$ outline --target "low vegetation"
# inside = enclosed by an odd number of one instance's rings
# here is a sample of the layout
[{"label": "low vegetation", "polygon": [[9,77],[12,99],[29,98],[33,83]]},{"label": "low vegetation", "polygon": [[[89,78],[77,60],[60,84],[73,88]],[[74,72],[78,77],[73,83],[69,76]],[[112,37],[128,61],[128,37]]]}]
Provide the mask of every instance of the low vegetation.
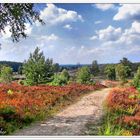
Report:
[{"label": "low vegetation", "polygon": [[107,106],[106,104],[107,109],[106,116],[104,116],[103,124],[99,134],[102,135],[122,135],[124,136],[139,135],[140,131],[139,122],[140,124],[140,115],[139,117],[140,111],[140,104],[139,106],[140,98],[140,93],[133,87],[129,87],[125,88],[116,88],[111,91],[107,99]]},{"label": "low vegetation", "polygon": [[0,74],[0,81],[4,83],[10,83],[12,80],[12,75],[13,71],[11,67],[6,66],[2,66]]},{"label": "low vegetation", "polygon": [[9,134],[14,131],[18,128],[22,128],[23,126],[27,125],[36,120],[38,120],[48,115],[49,110],[54,107],[54,105],[58,103],[61,99],[61,103],[64,99],[64,101],[72,101],[74,100],[84,93],[95,90],[100,89],[105,87],[103,85],[97,84],[93,86],[91,85],[74,84],[70,84],[65,86],[51,86],[47,85],[33,86],[26,86],[20,85],[16,83],[12,83],[10,84],[1,84],[0,93],[0,127],[4,134]]},{"label": "low vegetation", "polygon": [[133,84],[139,91],[140,89],[140,67],[139,67],[136,74],[135,75],[134,79],[133,80]]}]

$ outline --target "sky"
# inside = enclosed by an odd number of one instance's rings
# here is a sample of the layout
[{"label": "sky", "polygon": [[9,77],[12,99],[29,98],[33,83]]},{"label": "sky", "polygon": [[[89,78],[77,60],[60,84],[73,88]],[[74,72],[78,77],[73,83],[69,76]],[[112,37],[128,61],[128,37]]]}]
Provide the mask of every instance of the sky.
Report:
[{"label": "sky", "polygon": [[1,45],[0,52],[0,60],[23,62],[23,61],[28,59],[30,53],[34,51],[36,47],[39,47],[41,51],[43,51],[46,58],[52,58],[55,63],[64,64],[91,64],[93,60],[97,60],[99,64],[100,63],[118,63],[123,57],[127,57],[130,61],[135,62],[140,62],[140,4],[35,4],[34,9],[40,13],[40,17],[45,21],[45,25],[41,25],[40,23],[36,22],[31,25],[28,23],[26,23],[26,32],[28,36],[26,39],[22,39],[18,42],[12,42],[11,35],[9,31],[9,26],[5,27],[6,34],[1,32],[0,37],[0,41]]}]

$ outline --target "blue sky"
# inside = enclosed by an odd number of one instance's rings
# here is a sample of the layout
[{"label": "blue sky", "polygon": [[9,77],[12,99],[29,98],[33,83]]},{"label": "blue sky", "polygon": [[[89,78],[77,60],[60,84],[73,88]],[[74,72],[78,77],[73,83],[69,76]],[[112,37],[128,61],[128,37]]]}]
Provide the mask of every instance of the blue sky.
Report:
[{"label": "blue sky", "polygon": [[9,26],[5,27],[6,34],[2,33],[0,36],[1,47],[0,52],[0,60],[17,61],[22,62],[28,58],[31,51],[32,53],[37,46],[43,51],[46,58],[53,58],[54,62],[62,64],[75,64],[79,63],[84,64],[90,64],[93,60],[97,60],[100,63],[117,63],[122,57],[126,57],[130,60],[134,62],[140,61],[140,25],[140,4],[35,4],[35,9],[40,12],[40,17],[44,20],[46,24],[42,26],[37,22],[32,25],[28,23],[26,25],[26,33],[30,36],[26,39],[22,39],[17,43],[12,42],[10,37]]}]

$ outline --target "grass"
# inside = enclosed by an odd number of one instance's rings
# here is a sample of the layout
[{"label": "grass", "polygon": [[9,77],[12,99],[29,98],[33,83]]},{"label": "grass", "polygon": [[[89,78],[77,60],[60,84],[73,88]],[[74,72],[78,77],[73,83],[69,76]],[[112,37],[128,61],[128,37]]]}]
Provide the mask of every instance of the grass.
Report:
[{"label": "grass", "polygon": [[[137,93],[134,88],[130,87],[131,88],[121,89],[122,88],[113,91],[111,92],[115,94],[110,94],[110,96],[108,98],[111,100],[106,100],[109,102],[104,106],[105,112],[105,114],[102,120],[102,122],[100,128],[98,132],[98,135],[111,136],[132,136],[134,132],[134,130],[137,130],[138,126],[137,124],[132,121],[133,123],[130,125],[129,123],[125,123],[124,118],[125,116],[132,117],[134,116],[138,108],[138,104],[137,103],[136,98],[139,98],[139,94],[135,94]],[[120,105],[119,108],[113,108],[113,104],[115,106]],[[133,104],[134,105],[130,104],[133,100]],[[127,120],[130,122],[131,122],[131,120]],[[113,101],[116,100],[118,101]]]},{"label": "grass", "polygon": [[101,119],[94,123],[90,122],[92,123],[88,123],[87,126],[86,124],[87,130],[85,134],[87,135],[91,135],[106,136],[118,136],[122,135],[123,131],[124,131],[120,124],[116,125],[113,125],[113,122],[115,118],[116,117],[111,115],[113,114],[110,114],[109,112],[105,114]]}]

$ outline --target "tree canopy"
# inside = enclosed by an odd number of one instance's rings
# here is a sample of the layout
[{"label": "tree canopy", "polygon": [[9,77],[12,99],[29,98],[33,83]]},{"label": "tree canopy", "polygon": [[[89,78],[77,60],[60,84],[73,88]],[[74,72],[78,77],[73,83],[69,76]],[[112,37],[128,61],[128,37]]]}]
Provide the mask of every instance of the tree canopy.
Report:
[{"label": "tree canopy", "polygon": [[118,64],[116,67],[116,74],[119,80],[123,81],[124,83],[126,80],[126,78],[130,77],[128,75],[129,67],[127,66],[122,65],[124,64]]},{"label": "tree canopy", "polygon": [[108,79],[111,80],[115,80],[116,78],[115,65],[107,65],[105,68],[105,73]]},{"label": "tree canopy", "polygon": [[48,82],[49,81],[50,81],[52,75],[54,74],[53,69],[53,63],[52,59],[45,59],[45,57],[42,51],[41,53],[40,51],[41,50],[37,47],[33,53],[31,53],[29,58],[23,65],[23,73],[25,74],[26,78],[26,83],[30,85],[36,85]]},{"label": "tree canopy", "polygon": [[91,72],[93,75],[97,75],[99,72],[99,68],[97,60],[94,60],[91,65],[91,69],[90,67]]},{"label": "tree canopy", "polygon": [[42,23],[45,23],[40,19],[39,14],[34,8],[34,4],[28,3],[23,4],[17,3],[0,3],[0,33],[3,32],[5,33],[5,27],[7,27],[9,25],[12,39],[14,41],[19,41],[19,38],[24,37],[22,38],[26,38],[27,36],[26,32],[25,34],[26,26],[25,28],[25,23],[29,23],[31,24],[36,21],[38,21]]}]

